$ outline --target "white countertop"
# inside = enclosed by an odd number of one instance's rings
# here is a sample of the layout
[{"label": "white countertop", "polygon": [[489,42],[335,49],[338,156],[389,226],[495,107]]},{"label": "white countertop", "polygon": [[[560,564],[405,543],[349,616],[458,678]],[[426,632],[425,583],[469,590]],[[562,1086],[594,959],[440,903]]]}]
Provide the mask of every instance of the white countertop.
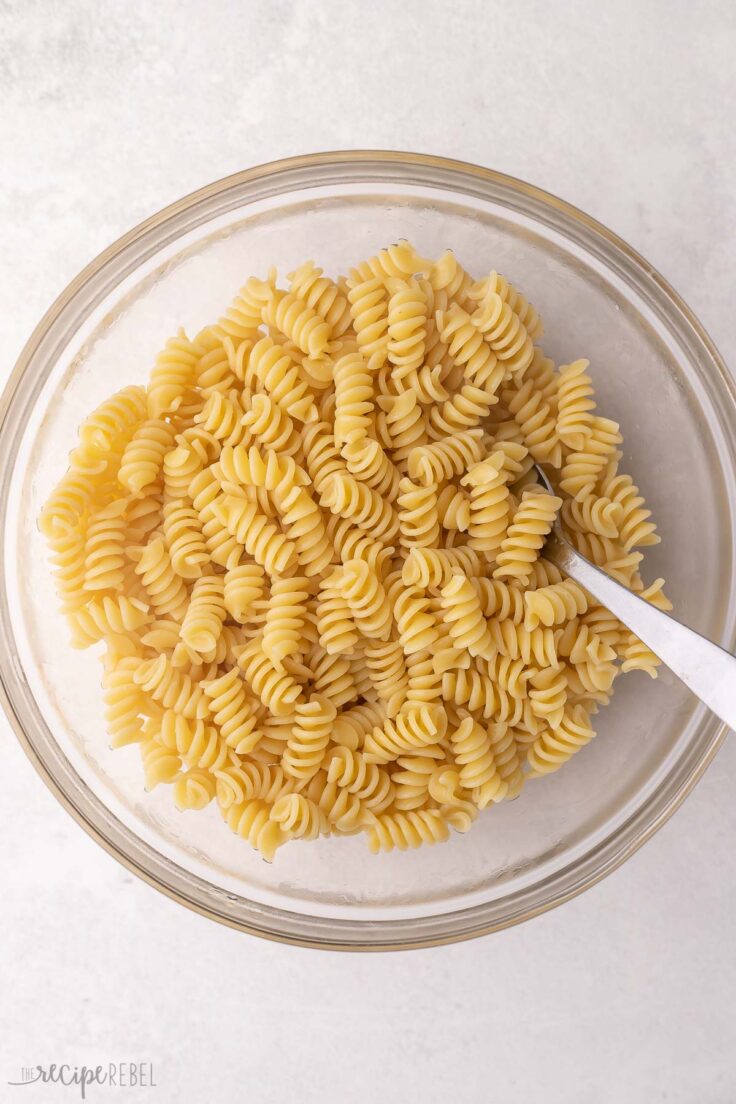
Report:
[{"label": "white countertop", "polygon": [[[294,153],[341,147],[411,148],[475,161],[529,180],[573,202],[617,231],[657,266],[693,307],[729,362],[736,365],[736,254],[735,6],[727,1],[692,5],[666,0],[590,3],[346,0],[174,0],[143,2],[4,0],[0,5],[0,213],[0,372],[7,373],[36,320],[67,281],[112,239],[169,201],[233,170]],[[157,1087],[135,1096],[162,1102],[373,1102],[403,1100],[484,1102],[728,1104],[736,1099],[734,912],[736,908],[736,739],[728,740],[702,782],[669,824],[620,870],[580,898],[522,927],[455,947],[394,955],[362,956],[310,952],[253,940],[191,914],[133,878],[84,835],[44,788],[2,719],[0,749],[0,928],[0,1100],[28,1102],[78,1099],[76,1089],[5,1086],[26,1064],[151,1060]],[[130,1099],[133,1090],[89,1089],[90,1100]]]}]

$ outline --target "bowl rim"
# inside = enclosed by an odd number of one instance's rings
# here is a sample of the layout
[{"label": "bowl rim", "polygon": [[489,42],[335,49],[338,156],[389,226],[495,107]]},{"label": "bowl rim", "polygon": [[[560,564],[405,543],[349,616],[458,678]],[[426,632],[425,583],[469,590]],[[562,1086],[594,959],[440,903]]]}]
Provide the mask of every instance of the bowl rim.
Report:
[{"label": "bowl rim", "polygon": [[[706,330],[669,282],[637,251],[605,225],[556,195],[518,178],[465,161],[414,152],[355,149],[304,154],[261,164],[220,178],[167,205],[125,233],[89,262],[64,288],[38,322],[21,351],[0,396],[0,433],[5,425],[21,381],[47,333],[87,284],[130,246],[143,240],[174,218],[231,189],[279,175],[326,167],[333,169],[358,163],[385,167],[395,164],[408,171],[413,167],[478,178],[484,184],[501,186],[561,215],[623,256],[639,275],[653,284],[704,350],[736,407],[736,383]],[[103,833],[70,798],[59,780],[31,740],[14,707],[9,684],[18,677],[11,661],[6,668],[5,656],[0,656],[0,701],[23,750],[50,791],[91,838],[131,872],[162,893],[191,910],[234,929],[280,943],[329,950],[376,951],[415,949],[464,941],[510,927],[548,911],[579,895],[618,868],[660,829],[691,792],[712,761],[727,732],[727,725],[720,725],[690,773],[653,818],[630,839],[622,844],[598,869],[586,872],[572,885],[558,889],[548,899],[525,907],[511,916],[479,923],[462,931],[439,935],[409,934],[408,927],[422,927],[420,920],[388,921],[330,920],[336,929],[370,928],[377,938],[368,943],[336,938],[305,938],[238,920],[188,896],[172,885],[165,883]],[[382,941],[379,929],[392,925],[408,932],[405,938]],[[484,910],[485,904],[466,910],[469,914]],[[273,915],[282,910],[268,909]],[[4,575],[0,587],[5,590]]]}]

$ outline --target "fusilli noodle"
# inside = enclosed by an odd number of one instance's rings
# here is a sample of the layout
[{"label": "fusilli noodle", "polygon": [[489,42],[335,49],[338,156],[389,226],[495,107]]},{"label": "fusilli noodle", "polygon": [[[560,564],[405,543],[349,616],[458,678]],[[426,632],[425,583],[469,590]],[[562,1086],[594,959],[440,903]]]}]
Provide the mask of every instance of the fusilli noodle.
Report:
[{"label": "fusilli noodle", "polygon": [[[554,772],[595,736],[591,716],[609,700],[618,674],[636,670],[655,676],[658,660],[645,645],[543,555],[544,542],[558,516],[575,548],[660,609],[672,608],[660,579],[644,582],[641,550],[660,541],[651,514],[631,476],[621,472],[620,426],[597,411],[588,360],[574,360],[558,369],[539,344],[543,325],[534,307],[496,270],[476,282],[450,250],[433,262],[401,240],[334,280],[307,260],[280,287],[276,271],[248,279],[220,319],[190,340],[182,329],[158,353],[146,387],[125,386],[83,420],[65,473],[40,512],[39,525],[49,543],[55,583],[75,648],[104,643],[104,716],[113,748],[138,745],[146,788],[169,784],[178,809],[201,810],[214,801],[228,827],[270,859],[284,842],[363,832],[372,851],[411,848],[469,830],[479,811],[517,795],[528,778]],[[556,494],[537,486],[535,464],[543,466]]]}]

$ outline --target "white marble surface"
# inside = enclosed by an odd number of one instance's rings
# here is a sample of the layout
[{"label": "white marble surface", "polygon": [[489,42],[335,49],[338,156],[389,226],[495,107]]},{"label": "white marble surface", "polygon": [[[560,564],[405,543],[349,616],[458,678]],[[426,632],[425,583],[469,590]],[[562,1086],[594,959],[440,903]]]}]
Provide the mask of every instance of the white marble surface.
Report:
[{"label": "white marble surface", "polygon": [[[598,216],[645,254],[684,294],[731,363],[736,365],[736,331],[733,326],[736,140],[733,122],[736,9],[728,0],[691,5],[675,0],[605,3],[486,2],[197,0],[101,1],[0,0],[0,218],[0,373],[6,373],[39,315],[75,272],[122,231],[180,195],[239,168],[298,152],[341,147],[412,148],[476,161],[536,182]],[[644,849],[605,882],[561,909],[514,930],[455,947],[401,955],[353,956],[309,952],[252,940],[189,913],[135,880],[87,838],[42,786],[5,725],[0,721],[0,885],[0,1100],[74,1100],[75,1089],[6,1088],[24,1063],[145,1059],[156,1065],[156,1101],[370,1102],[406,1099],[583,1104],[724,1103],[736,1100],[733,915],[736,904],[736,743],[732,738],[682,810]],[[129,1098],[130,1092],[101,1089],[91,1099]]]}]

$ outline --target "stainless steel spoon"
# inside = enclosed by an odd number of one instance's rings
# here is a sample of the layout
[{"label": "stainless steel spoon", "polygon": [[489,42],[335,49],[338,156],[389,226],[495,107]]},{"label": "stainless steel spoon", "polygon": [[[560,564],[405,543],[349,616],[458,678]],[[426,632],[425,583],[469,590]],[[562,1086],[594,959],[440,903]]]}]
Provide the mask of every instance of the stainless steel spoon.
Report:
[{"label": "stainless steel spoon", "polygon": [[[582,586],[644,642],[677,677],[722,720],[732,729],[736,729],[736,658],[714,643],[636,595],[581,555],[564,537],[560,525],[556,523],[545,544],[544,555],[567,575]],[[540,481],[551,493],[555,493],[543,470],[537,468]]]}]

